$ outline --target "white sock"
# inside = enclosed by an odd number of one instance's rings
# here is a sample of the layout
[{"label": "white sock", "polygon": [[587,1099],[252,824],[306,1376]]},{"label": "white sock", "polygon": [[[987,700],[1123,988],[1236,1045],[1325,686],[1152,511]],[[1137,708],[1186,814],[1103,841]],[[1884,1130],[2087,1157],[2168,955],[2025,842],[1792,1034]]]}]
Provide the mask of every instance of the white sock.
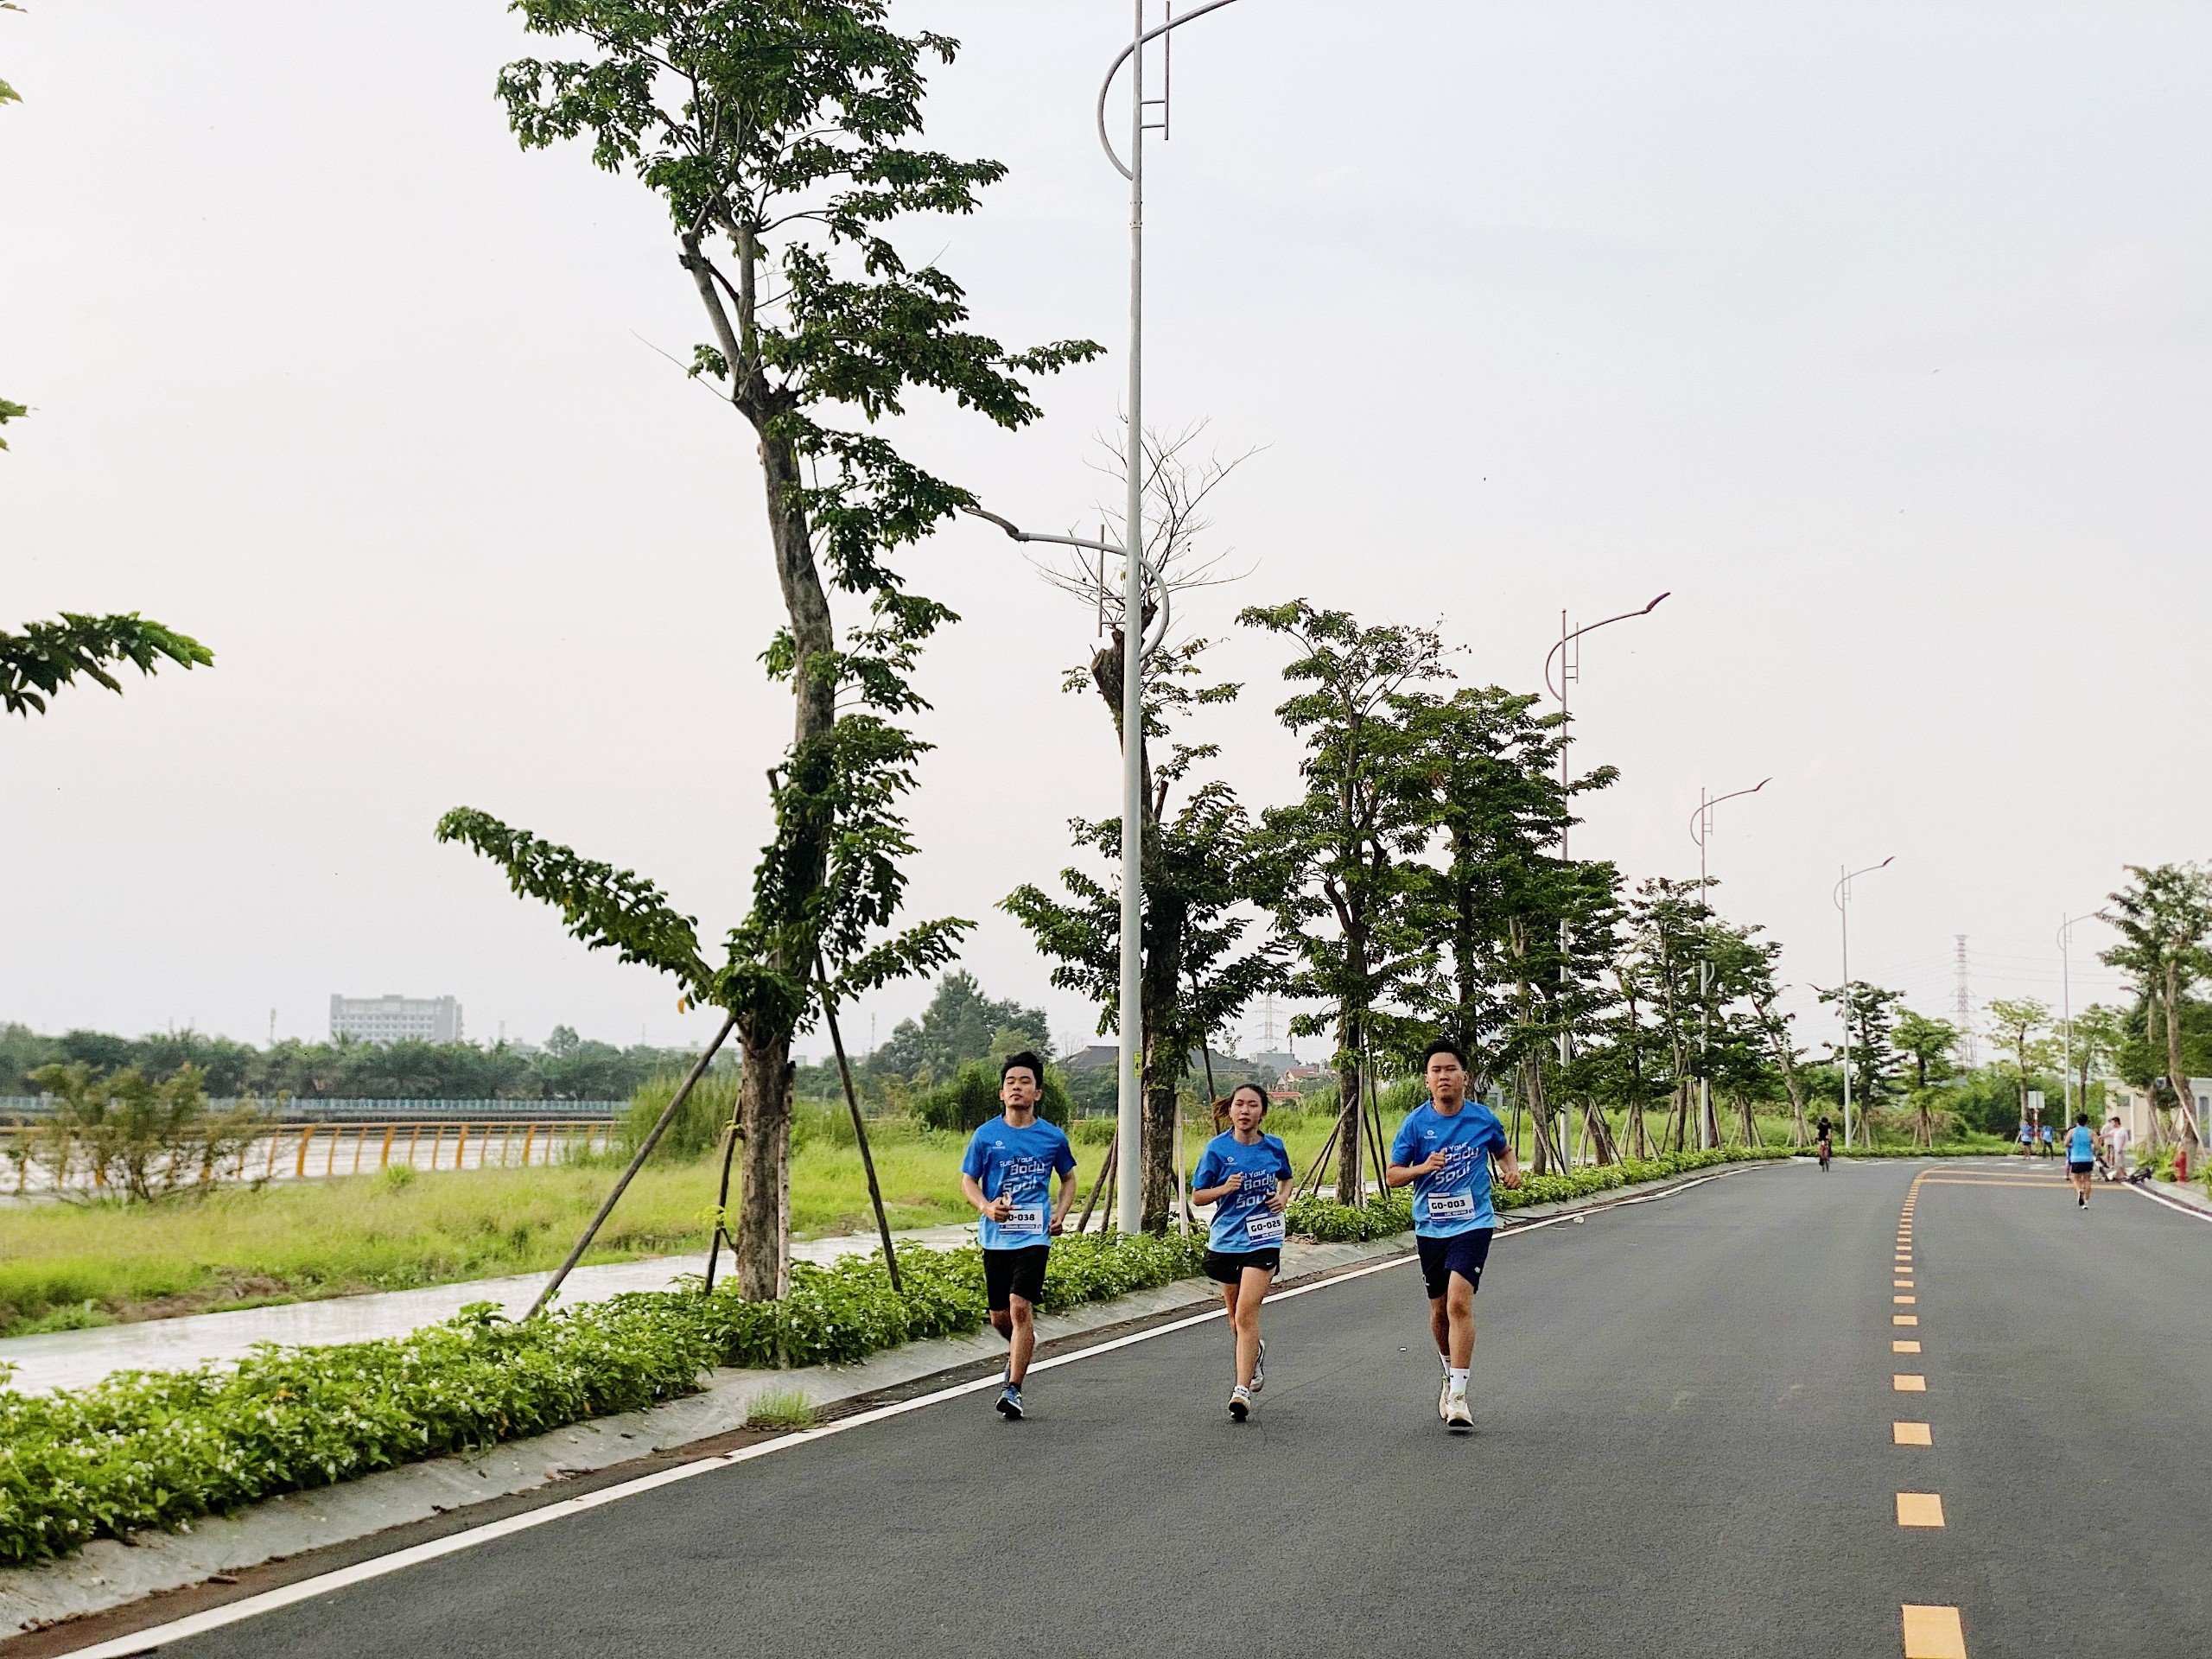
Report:
[{"label": "white sock", "polygon": [[1446,1366],[1452,1390],[1454,1394],[1465,1394],[1468,1384],[1471,1368],[1452,1368]]}]

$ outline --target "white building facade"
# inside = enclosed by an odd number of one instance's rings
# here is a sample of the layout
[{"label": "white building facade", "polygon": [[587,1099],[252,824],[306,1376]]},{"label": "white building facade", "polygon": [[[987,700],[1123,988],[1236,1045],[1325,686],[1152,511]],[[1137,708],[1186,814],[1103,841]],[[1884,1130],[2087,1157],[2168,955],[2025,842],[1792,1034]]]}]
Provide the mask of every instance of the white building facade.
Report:
[{"label": "white building facade", "polygon": [[408,1039],[444,1044],[463,1039],[462,1007],[454,997],[411,998],[396,995],[371,998],[353,998],[334,994],[330,997],[330,1033],[333,1039],[349,1038],[381,1046]]}]

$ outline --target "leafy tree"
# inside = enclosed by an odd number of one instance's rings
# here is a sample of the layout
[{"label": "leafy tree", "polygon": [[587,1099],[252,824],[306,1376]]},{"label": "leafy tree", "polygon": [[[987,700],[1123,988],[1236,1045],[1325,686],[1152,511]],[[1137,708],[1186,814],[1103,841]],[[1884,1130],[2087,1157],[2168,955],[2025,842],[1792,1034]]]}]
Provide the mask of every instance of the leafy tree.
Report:
[{"label": "leafy tree", "polygon": [[[1495,687],[1463,689],[1448,697],[1415,692],[1406,698],[1408,726],[1430,792],[1430,827],[1439,860],[1417,865],[1422,934],[1442,942],[1421,1007],[1467,1047],[1478,1088],[1497,1077],[1515,1080],[1527,1097],[1535,1120],[1536,1166],[1541,1173],[1558,1154],[1542,1071],[1561,1033],[1589,1034],[1605,1001],[1605,973],[1613,954],[1618,881],[1609,866],[1562,864],[1553,849],[1573,819],[1573,797],[1610,785],[1618,774],[1609,766],[1564,781],[1558,769],[1567,735],[1560,718],[1535,713],[1537,697]],[[1586,1105],[1586,1116],[1602,1162],[1613,1154],[1606,1121]],[[1571,937],[1564,957],[1557,948],[1562,919]]]},{"label": "leafy tree", "polygon": [[253,1107],[242,1104],[219,1115],[210,1111],[199,1071],[188,1065],[159,1083],[129,1067],[106,1076],[83,1063],[43,1066],[32,1080],[41,1090],[56,1097],[56,1109],[30,1140],[29,1158],[44,1167],[51,1190],[66,1199],[83,1202],[104,1196],[145,1203],[186,1191],[203,1190],[237,1174],[245,1148],[267,1128],[267,1120]]},{"label": "leafy tree", "polygon": [[1363,626],[1345,611],[1321,610],[1299,600],[1242,612],[1241,622],[1292,640],[1300,653],[1281,671],[1297,690],[1275,710],[1280,721],[1304,742],[1302,798],[1262,814],[1264,854],[1273,867],[1271,909],[1295,963],[1286,984],[1292,995],[1325,1004],[1325,1011],[1300,1013],[1289,1023],[1293,1035],[1333,1035],[1339,1105],[1338,1194],[1340,1202],[1357,1203],[1362,1192],[1360,1081],[1370,1048],[1403,1052],[1422,1028],[1408,1008],[1419,1006],[1433,969],[1434,951],[1421,926],[1429,874],[1416,863],[1431,835],[1434,795],[1415,719],[1418,694],[1444,676],[1440,641],[1432,631],[1395,625]]},{"label": "leafy tree", "polygon": [[2116,1058],[2126,1037],[2125,1011],[2105,1004],[2093,1004],[2072,1016],[2069,1042],[2076,1098],[2086,1110],[2090,1081],[2099,1070]]},{"label": "leafy tree", "polygon": [[149,677],[164,659],[186,668],[213,664],[213,653],[198,641],[133,613],[101,616],[64,612],[58,621],[28,623],[20,633],[0,629],[0,709],[24,716],[45,712],[51,695],[81,677],[119,693],[123,686],[110,670],[130,664]]},{"label": "leafy tree", "polygon": [[[2109,896],[2113,907],[2104,917],[2121,937],[2121,943],[2101,953],[2101,960],[2134,976],[2147,1015],[2157,1010],[2164,1036],[2164,1081],[2182,1116],[2183,1133],[2193,1142],[2202,1142],[2202,1134],[2193,1112],[2179,1010],[2186,993],[2212,969],[2205,939],[2212,931],[2212,873],[2194,865],[2168,864],[2153,867],[2126,866],[2130,884]],[[2153,1144],[2164,1136],[2158,1111],[2152,1113]]]},{"label": "leafy tree", "polygon": [[[1854,980],[1849,986],[1847,1000],[1843,987],[1816,990],[1819,1001],[1837,1008],[1848,1030],[1851,1046],[1847,1062],[1856,1103],[1860,1109],[1859,1132],[1865,1145],[1873,1145],[1872,1116],[1886,1108],[1897,1090],[1898,1057],[1894,1038],[1897,1009],[1904,994]],[[1837,1044],[1830,1052],[1839,1066],[1845,1063],[1844,1047]]]},{"label": "leafy tree", "polygon": [[868,1070],[876,1075],[893,1072],[922,1086],[942,1082],[967,1063],[988,1057],[1001,1033],[1012,1031],[1021,1039],[1016,1046],[1032,1049],[1046,1060],[1053,1057],[1046,1013],[1042,1007],[1026,1007],[1015,1001],[995,1001],[985,995],[978,981],[965,970],[945,974],[920,1019],[901,1020],[869,1060]]},{"label": "leafy tree", "polygon": [[[1641,1012],[1641,1029],[1625,1034],[1642,1087],[1630,1096],[1635,1103],[1659,1096],[1669,1101],[1670,1120],[1661,1142],[1662,1150],[1678,1150],[1688,1144],[1705,1005],[1699,984],[1698,965],[1704,958],[1712,913],[1700,881],[1659,877],[1640,882],[1628,906],[1627,951],[1618,968],[1624,998]],[[1631,1142],[1644,1138],[1641,1121],[1631,1124]]]},{"label": "leafy tree", "polygon": [[1780,989],[1775,972],[1781,950],[1778,942],[1768,941],[1757,947],[1764,961],[1747,970],[1745,994],[1751,1007],[1755,1029],[1783,1085],[1791,1107],[1793,1145],[1805,1146],[1812,1140],[1806,1114],[1807,1081],[1802,1068],[1803,1055],[1791,1028],[1795,1016],[1779,1007]]},{"label": "leafy tree", "polygon": [[2012,1052],[2010,1064],[2018,1091],[2018,1121],[2025,1122],[2029,1116],[2027,1094],[2033,1073],[2047,1068],[2050,1046],[2041,1039],[2051,1022],[2048,1006],[2032,998],[1993,1000],[1986,1008],[2000,1046]]},{"label": "leafy tree", "polygon": [[[1193,1058],[1215,1033],[1233,1023],[1253,998],[1281,982],[1282,949],[1275,939],[1248,940],[1258,903],[1266,895],[1267,864],[1255,854],[1249,819],[1227,785],[1217,780],[1198,786],[1172,815],[1144,826],[1141,938],[1144,999],[1141,1225],[1154,1231],[1167,1225],[1175,1199],[1174,1141],[1181,1083]],[[1018,888],[1003,902],[1053,962],[1052,982],[1100,1005],[1102,1033],[1119,1023],[1119,886],[1079,868],[1060,873],[1069,897],[1058,899],[1032,884]],[[1109,867],[1120,852],[1121,823],[1117,818],[1071,823],[1076,839]],[[1182,774],[1171,765],[1166,783]]]},{"label": "leafy tree", "polygon": [[[696,349],[692,373],[717,387],[754,437],[772,557],[787,615],[764,661],[793,691],[795,734],[771,786],[775,831],[755,870],[750,913],[728,934],[726,962],[709,967],[692,927],[651,884],[468,811],[449,815],[440,830],[503,863],[518,890],[559,905],[576,937],[670,973],[690,1001],[726,1009],[742,1047],[743,1186],[736,1236],[741,1295],[766,1300],[783,1290],[793,1037],[823,1005],[944,963],[968,924],[948,918],[880,940],[903,898],[911,841],[896,806],[925,747],[897,722],[925,706],[912,681],[918,650],[950,613],[908,588],[890,559],[974,499],[902,455],[873,425],[901,413],[913,391],[939,393],[1010,429],[1038,416],[1023,378],[1095,355],[1088,341],[1013,353],[971,329],[961,286],[934,264],[911,265],[889,232],[912,213],[968,213],[1004,168],[918,148],[925,57],[950,61],[957,44],[941,35],[896,33],[880,0],[515,0],[529,32],[557,39],[575,55],[508,64],[498,90],[525,149],[587,137],[597,167],[632,175],[666,203],[679,255],[714,339]],[[833,588],[857,599],[866,615],[840,633],[830,604]]]},{"label": "leafy tree", "polygon": [[1915,1133],[1918,1145],[1933,1146],[1936,1129],[1932,1106],[1941,1086],[1956,1075],[1954,1054],[1962,1035],[1955,1025],[1901,1007],[1895,1026],[1895,1042],[1913,1070],[1909,1097],[1916,1110]]},{"label": "leafy tree", "polygon": [[[20,634],[0,628],[0,710],[24,716],[44,713],[50,696],[81,677],[119,693],[122,685],[109,671],[128,664],[149,677],[164,659],[184,668],[213,664],[213,653],[195,639],[132,613],[99,616],[64,612],[58,620],[29,623]],[[0,397],[0,427],[28,415],[26,404]],[[21,101],[19,94],[5,80],[0,80],[0,105]],[[21,7],[8,3],[0,9],[19,10]],[[0,436],[0,452],[10,447]]]}]

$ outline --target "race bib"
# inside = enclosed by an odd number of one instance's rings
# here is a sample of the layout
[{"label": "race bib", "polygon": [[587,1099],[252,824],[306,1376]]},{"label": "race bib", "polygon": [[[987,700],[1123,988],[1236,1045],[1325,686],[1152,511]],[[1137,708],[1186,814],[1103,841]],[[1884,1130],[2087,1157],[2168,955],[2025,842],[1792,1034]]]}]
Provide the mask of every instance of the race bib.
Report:
[{"label": "race bib", "polygon": [[1427,1200],[1427,1214],[1431,1220],[1471,1218],[1476,1211],[1472,1194],[1461,1192],[1431,1195]]},{"label": "race bib", "polygon": [[1046,1229],[1044,1209],[1041,1205],[1012,1205],[1005,1220],[997,1224],[1002,1232],[1030,1234],[1042,1234]]},{"label": "race bib", "polygon": [[1282,1243],[1286,1236],[1285,1217],[1281,1214],[1261,1211],[1248,1216],[1245,1224],[1248,1237],[1254,1244],[1274,1244]]}]

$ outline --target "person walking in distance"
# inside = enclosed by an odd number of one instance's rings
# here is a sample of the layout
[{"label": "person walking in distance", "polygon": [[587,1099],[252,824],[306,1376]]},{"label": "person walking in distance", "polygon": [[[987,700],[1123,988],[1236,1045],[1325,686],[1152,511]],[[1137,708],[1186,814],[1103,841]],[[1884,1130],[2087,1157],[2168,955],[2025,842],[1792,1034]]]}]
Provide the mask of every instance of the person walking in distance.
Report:
[{"label": "person walking in distance", "polygon": [[[1076,1194],[1075,1160],[1068,1138],[1058,1128],[1037,1117],[1045,1065],[1033,1052],[1024,1051],[1009,1056],[1001,1065],[1001,1115],[977,1128],[962,1162],[963,1193],[980,1213],[979,1230],[991,1325],[1010,1343],[1004,1384],[994,1408],[1010,1421],[1025,1415],[1020,1389],[1035,1347],[1034,1308],[1042,1297],[1052,1236],[1059,1235]],[[1051,1202],[1050,1182],[1056,1173],[1061,1180],[1057,1208]]]},{"label": "person walking in distance", "polygon": [[2130,1154],[2132,1136],[2118,1113],[2109,1116],[2105,1130],[2104,1145],[2111,1179],[2125,1183],[2131,1179]]},{"label": "person walking in distance", "polygon": [[1446,1374],[1439,1414],[1453,1433],[1471,1432],[1474,1421],[1465,1397],[1476,1335],[1472,1307],[1495,1227],[1490,1159],[1497,1157],[1504,1185],[1517,1188],[1522,1178],[1516,1151],[1489,1108],[1466,1098],[1468,1075],[1465,1053],[1455,1042],[1440,1038],[1424,1053],[1424,1077],[1431,1098],[1410,1112],[1393,1141],[1386,1180],[1392,1189],[1413,1185],[1416,1242],[1430,1309],[1431,1331]]},{"label": "person walking in distance", "polygon": [[2077,1114],[2067,1138],[2067,1155],[2069,1179],[2077,1194],[2077,1208],[2086,1209],[2095,1159],[2095,1138],[2086,1114]]},{"label": "person walking in distance", "polygon": [[1192,1175],[1192,1203],[1214,1205],[1205,1263],[1206,1276],[1220,1286],[1233,1337],[1236,1382],[1227,1408],[1233,1421],[1246,1421],[1264,1382],[1265,1344],[1260,1335],[1260,1307],[1280,1268],[1293,1168],[1284,1141],[1262,1130],[1268,1098],[1259,1084],[1238,1084],[1226,1103],[1227,1128],[1204,1148]]}]

